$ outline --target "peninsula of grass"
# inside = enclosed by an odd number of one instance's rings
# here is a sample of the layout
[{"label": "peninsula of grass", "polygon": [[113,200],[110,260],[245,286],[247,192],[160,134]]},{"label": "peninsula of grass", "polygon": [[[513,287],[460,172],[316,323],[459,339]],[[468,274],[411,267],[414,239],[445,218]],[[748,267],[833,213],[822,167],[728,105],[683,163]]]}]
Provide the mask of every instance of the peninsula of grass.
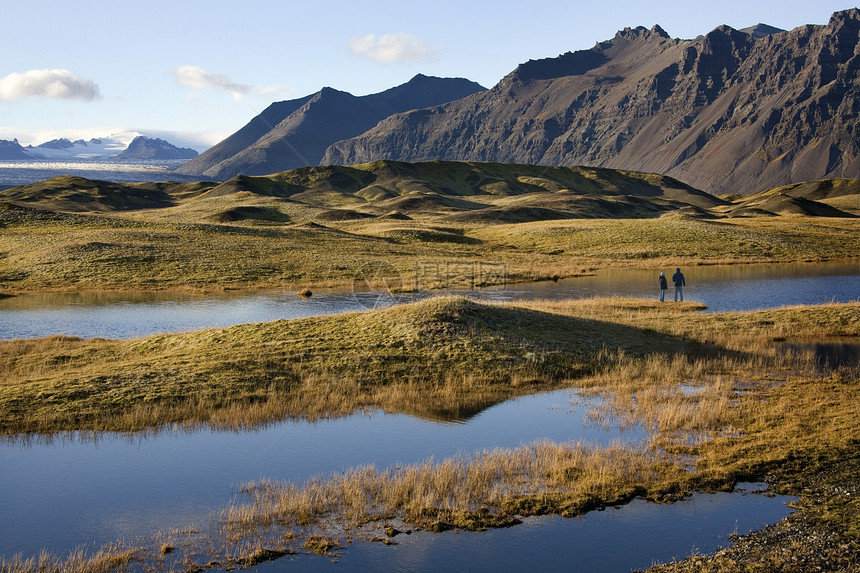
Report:
[{"label": "peninsula of grass", "polygon": [[[489,305],[458,297],[440,297],[377,311],[264,323],[122,341],[60,337],[0,342],[0,434],[86,430],[138,431],[173,424],[242,427],[290,417],[316,418],[343,414],[369,406],[433,417],[464,417],[509,397],[548,388],[595,385],[600,376],[625,366],[627,360],[674,356],[679,368],[711,368],[726,373],[745,373],[776,368],[780,358],[792,355],[782,340],[823,340],[860,334],[860,305],[849,304],[732,314],[697,314],[696,303],[663,305],[648,301],[617,299]],[[683,371],[666,375],[697,376]]]}]

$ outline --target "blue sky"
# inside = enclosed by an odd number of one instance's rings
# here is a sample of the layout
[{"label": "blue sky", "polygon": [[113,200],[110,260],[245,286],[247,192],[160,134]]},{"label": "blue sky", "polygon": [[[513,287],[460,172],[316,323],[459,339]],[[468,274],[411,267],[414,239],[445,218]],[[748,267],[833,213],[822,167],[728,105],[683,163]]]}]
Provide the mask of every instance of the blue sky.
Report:
[{"label": "blue sky", "polygon": [[504,1],[437,0],[431,2],[321,0],[313,2],[234,0],[129,2],[124,0],[0,0],[0,15],[4,24],[0,54],[0,139],[18,138],[22,144],[37,144],[55,137],[101,137],[117,134],[143,133],[203,149],[242,127],[271,102],[301,97],[328,86],[358,95],[378,92],[405,82],[418,73],[447,77],[466,77],[490,88],[522,62],[588,48],[627,27],[661,25],[672,37],[692,38],[725,23],[738,29],[761,22],[788,29],[805,24],[826,24],[832,13],[852,6],[828,0],[727,0],[698,3],[687,0],[664,2],[579,0],[514,2]]}]

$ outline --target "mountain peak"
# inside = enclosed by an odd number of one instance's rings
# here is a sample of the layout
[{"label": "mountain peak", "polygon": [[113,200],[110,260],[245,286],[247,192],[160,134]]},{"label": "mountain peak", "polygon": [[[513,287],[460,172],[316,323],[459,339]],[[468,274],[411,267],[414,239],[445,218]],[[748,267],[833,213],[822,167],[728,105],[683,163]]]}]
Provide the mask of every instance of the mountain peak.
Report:
[{"label": "mountain peak", "polygon": [[755,38],[760,38],[786,31],[776,27],[761,23],[739,30]]},{"label": "mountain peak", "polygon": [[855,8],[848,9],[836,12],[831,17],[828,26],[832,28],[844,26],[852,21],[855,28],[860,21],[860,9]]},{"label": "mountain peak", "polygon": [[160,138],[148,138],[144,136],[137,136],[132,141],[126,150],[115,157],[120,160],[135,159],[165,160],[176,159],[189,159],[197,156],[197,152],[189,148],[179,148]]},{"label": "mountain peak", "polygon": [[615,39],[626,39],[645,38],[650,36],[653,34],[662,37],[669,38],[668,34],[659,26],[656,25],[649,29],[642,26],[632,27],[626,27],[615,34]]},{"label": "mountain peak", "polygon": [[340,140],[355,137],[368,130],[387,117],[411,110],[437,106],[460,99],[486,89],[477,83],[461,78],[442,78],[417,74],[406,83],[375,94],[359,96],[327,87],[305,98],[273,104],[233,135],[177,169],[178,173],[198,175],[219,179],[228,179],[240,173],[247,175],[262,175],[320,163],[326,148]]},{"label": "mountain peak", "polygon": [[650,33],[653,35],[668,39],[670,38],[669,34],[659,25],[656,24],[651,28]]},{"label": "mountain peak", "polygon": [[661,28],[627,28],[593,48],[521,64],[494,89],[481,96],[462,99],[430,112],[393,116],[362,136],[330,146],[323,162],[350,164],[363,163],[382,157],[404,161],[445,160],[505,162],[546,165],[584,165],[661,173],[714,193],[748,193],[796,181],[860,176],[860,122],[855,112],[859,83],[856,54],[860,53],[860,10],[852,9],[834,14],[829,25],[807,25],[785,33],[763,24],[742,31],[723,25],[694,40],[667,40]]}]

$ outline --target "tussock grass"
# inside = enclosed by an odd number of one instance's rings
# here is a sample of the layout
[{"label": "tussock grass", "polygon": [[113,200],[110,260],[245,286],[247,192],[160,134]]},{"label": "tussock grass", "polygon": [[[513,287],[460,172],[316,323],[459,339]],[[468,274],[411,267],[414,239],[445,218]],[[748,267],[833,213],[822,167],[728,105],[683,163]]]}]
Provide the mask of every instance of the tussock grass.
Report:
[{"label": "tussock grass", "polygon": [[[355,217],[332,217],[330,208],[317,200],[275,197],[243,191],[224,195],[178,199],[173,207],[125,212],[72,213],[42,210],[0,201],[0,293],[20,293],[52,290],[199,289],[301,288],[350,285],[363,264],[383,262],[396,270],[406,285],[425,279],[418,270],[424,263],[475,264],[491,261],[507,271],[488,280],[528,281],[581,275],[585,269],[615,266],[650,266],[789,261],[856,260],[860,247],[860,219],[816,217],[771,217],[763,219],[702,219],[682,216],[607,218],[599,214],[510,223],[496,206],[519,198],[482,194],[488,210],[466,209],[455,216],[419,207],[409,210],[406,221],[385,217],[392,210],[356,196],[349,206]],[[528,196],[538,203],[568,201],[566,192],[545,190]]]},{"label": "tussock grass", "polygon": [[132,565],[140,561],[142,553],[141,549],[131,549],[116,544],[105,547],[91,553],[79,548],[72,551],[65,557],[59,557],[46,551],[42,552],[39,556],[25,559],[19,554],[8,559],[0,557],[0,573],[114,573],[132,570]]},{"label": "tussock grass", "polygon": [[569,516],[579,515],[590,509],[629,500],[634,495],[662,495],[670,481],[675,489],[684,469],[669,462],[654,463],[653,456],[621,446],[590,448],[582,444],[562,444],[539,442],[512,450],[494,449],[438,461],[430,460],[418,464],[383,470],[370,466],[360,467],[333,477],[316,478],[300,485],[265,480],[243,486],[241,490],[251,498],[250,503],[225,509],[221,516],[227,530],[237,535],[274,524],[306,526],[319,523],[333,516],[358,524],[397,517],[432,530],[459,528],[478,530],[512,522],[517,516],[554,512]]}]

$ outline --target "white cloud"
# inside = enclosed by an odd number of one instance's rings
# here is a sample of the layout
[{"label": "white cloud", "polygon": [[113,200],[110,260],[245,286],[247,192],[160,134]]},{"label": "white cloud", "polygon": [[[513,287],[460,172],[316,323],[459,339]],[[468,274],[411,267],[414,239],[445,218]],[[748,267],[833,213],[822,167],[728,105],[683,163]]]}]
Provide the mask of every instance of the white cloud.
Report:
[{"label": "white cloud", "polygon": [[0,79],[0,100],[5,101],[15,100],[30,97],[40,97],[54,99],[79,99],[87,101],[97,100],[101,98],[99,87],[92,80],[80,77],[65,69],[43,69],[41,70],[32,70],[22,73],[12,73]]},{"label": "white cloud", "polygon": [[418,38],[408,33],[385,34],[378,37],[374,34],[352,38],[349,42],[349,49],[351,53],[383,64],[398,63],[411,63],[436,61],[438,49],[427,46]]},{"label": "white cloud", "polygon": [[234,98],[238,99],[246,95],[251,92],[252,88],[235,82],[225,75],[208,72],[200,67],[188,65],[184,65],[173,70],[173,75],[180,84],[193,88],[218,90],[231,94]]}]

